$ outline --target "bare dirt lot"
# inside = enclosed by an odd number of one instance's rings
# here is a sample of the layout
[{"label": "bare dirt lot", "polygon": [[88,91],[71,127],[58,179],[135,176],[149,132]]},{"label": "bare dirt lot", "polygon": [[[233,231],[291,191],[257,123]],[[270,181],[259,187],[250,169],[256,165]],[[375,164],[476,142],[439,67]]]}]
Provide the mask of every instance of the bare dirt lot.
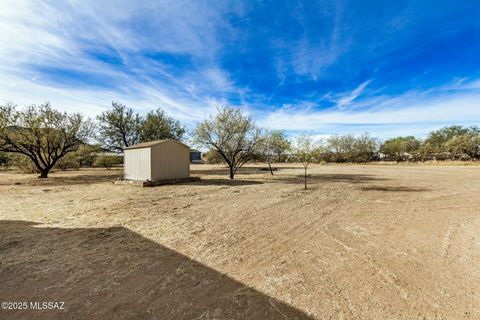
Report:
[{"label": "bare dirt lot", "polygon": [[65,310],[0,310],[0,319],[480,319],[480,167],[390,166],[313,166],[310,171],[309,191],[302,190],[301,168],[297,165],[282,165],[274,176],[256,166],[245,167],[234,181],[228,181],[225,169],[206,165],[192,166],[193,174],[202,178],[201,182],[152,188],[111,183],[122,171],[87,170],[53,173],[48,181],[37,180],[34,176],[0,172],[0,301],[65,302]]}]

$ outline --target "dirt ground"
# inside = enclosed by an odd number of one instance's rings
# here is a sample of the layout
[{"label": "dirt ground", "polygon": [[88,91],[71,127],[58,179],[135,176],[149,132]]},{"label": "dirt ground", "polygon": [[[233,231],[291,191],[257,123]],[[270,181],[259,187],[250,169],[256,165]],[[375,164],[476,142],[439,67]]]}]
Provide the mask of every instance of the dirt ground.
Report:
[{"label": "dirt ground", "polygon": [[200,176],[203,181],[188,184],[146,188],[111,183],[122,171],[88,170],[53,173],[48,181],[37,180],[34,176],[0,172],[0,301],[64,302],[65,310],[0,310],[0,319],[480,319],[480,167],[463,167],[360,165],[317,165],[310,168],[309,190],[303,190],[300,166],[290,164],[281,166],[274,176],[256,166],[244,167],[234,181],[228,181],[225,168],[206,165],[192,165],[192,175]]}]

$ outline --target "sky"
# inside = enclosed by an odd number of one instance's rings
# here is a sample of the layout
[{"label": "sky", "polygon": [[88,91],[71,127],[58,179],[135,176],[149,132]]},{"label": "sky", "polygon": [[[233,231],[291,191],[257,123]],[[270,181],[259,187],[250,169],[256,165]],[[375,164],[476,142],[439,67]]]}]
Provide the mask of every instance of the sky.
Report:
[{"label": "sky", "polygon": [[307,132],[319,137],[336,134],[368,132],[383,139],[399,135],[426,136],[430,131],[449,124],[480,125],[480,1],[420,1],[293,1],[204,1],[200,0],[150,1],[93,0],[45,1],[1,0],[0,5],[0,103],[12,102],[21,107],[50,101],[55,108],[94,117],[109,108],[113,100],[122,102],[142,114],[159,107],[191,129],[202,120],[215,113],[218,105],[238,106],[262,128],[286,130],[289,135]]}]

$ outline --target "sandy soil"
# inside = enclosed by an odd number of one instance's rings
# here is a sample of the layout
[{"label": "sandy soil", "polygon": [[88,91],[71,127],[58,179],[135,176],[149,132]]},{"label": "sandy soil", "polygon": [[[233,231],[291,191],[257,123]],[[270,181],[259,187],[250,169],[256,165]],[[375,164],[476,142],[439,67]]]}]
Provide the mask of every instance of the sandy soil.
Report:
[{"label": "sandy soil", "polygon": [[122,171],[86,170],[53,174],[48,181],[40,181],[32,176],[0,172],[0,301],[64,301],[66,310],[0,310],[0,319],[480,319],[480,167],[390,166],[313,166],[310,171],[309,191],[302,190],[301,169],[295,165],[283,165],[273,176],[255,166],[244,168],[234,181],[229,181],[224,168],[204,165],[192,166],[194,175],[201,176],[203,181],[189,184],[149,188],[111,183]]}]

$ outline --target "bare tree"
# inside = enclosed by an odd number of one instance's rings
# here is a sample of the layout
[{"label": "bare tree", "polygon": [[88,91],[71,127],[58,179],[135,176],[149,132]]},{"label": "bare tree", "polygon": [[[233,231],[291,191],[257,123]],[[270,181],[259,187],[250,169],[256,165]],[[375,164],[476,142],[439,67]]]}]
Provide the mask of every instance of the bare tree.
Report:
[{"label": "bare tree", "polygon": [[4,106],[0,106],[0,151],[14,153],[23,155],[29,158],[40,173],[39,178],[47,178],[49,172],[56,164],[59,160],[69,153],[75,151],[79,145],[87,140],[92,131],[92,124],[89,120],[85,120],[79,113],[69,114],[52,109],[51,105],[48,102],[39,106],[32,105],[28,107],[23,111],[17,111],[13,104],[8,104]]},{"label": "bare tree", "polygon": [[259,157],[268,164],[270,172],[273,176],[273,170],[271,164],[276,161],[280,161],[284,157],[291,146],[289,141],[286,137],[284,131],[280,130],[274,130],[272,131],[267,131],[263,133],[259,140],[257,151]]},{"label": "bare tree", "polygon": [[293,153],[297,161],[302,162],[304,169],[304,183],[305,191],[307,188],[307,170],[310,164],[315,160],[317,153],[317,149],[315,144],[311,136],[306,134],[301,135],[296,137],[294,141],[293,148]]},{"label": "bare tree", "polygon": [[354,158],[355,148],[355,144],[356,140],[354,135],[350,134],[346,134],[344,135],[337,135],[330,137],[327,141],[328,147],[332,154],[333,158],[332,160],[336,162],[346,162],[350,161]]},{"label": "bare tree", "polygon": [[378,153],[379,143],[377,139],[373,137],[368,133],[363,133],[355,138],[354,147],[354,155],[351,161],[356,162],[368,162],[373,161],[377,154]]},{"label": "bare tree", "polygon": [[216,150],[225,161],[229,167],[229,173],[230,179],[233,179],[238,169],[253,158],[255,149],[259,141],[259,130],[250,118],[243,115],[239,109],[224,106],[218,108],[218,114],[204,121],[197,126],[194,133],[194,143]]}]

